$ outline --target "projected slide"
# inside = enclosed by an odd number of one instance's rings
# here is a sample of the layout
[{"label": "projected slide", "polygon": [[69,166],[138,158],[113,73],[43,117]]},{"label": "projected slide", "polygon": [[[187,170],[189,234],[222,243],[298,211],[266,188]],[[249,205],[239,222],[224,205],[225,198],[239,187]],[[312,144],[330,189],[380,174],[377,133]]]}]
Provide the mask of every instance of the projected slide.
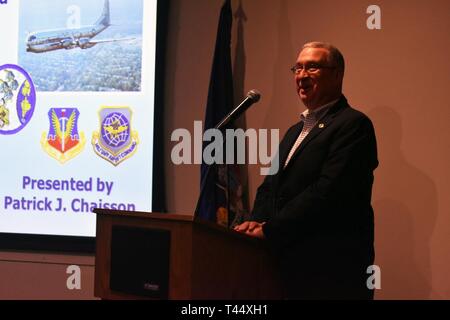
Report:
[{"label": "projected slide", "polygon": [[11,233],[95,237],[95,215],[91,212],[94,207],[136,211],[151,211],[154,102],[157,0],[15,0],[0,4],[0,19],[2,23],[0,61],[0,233]]}]

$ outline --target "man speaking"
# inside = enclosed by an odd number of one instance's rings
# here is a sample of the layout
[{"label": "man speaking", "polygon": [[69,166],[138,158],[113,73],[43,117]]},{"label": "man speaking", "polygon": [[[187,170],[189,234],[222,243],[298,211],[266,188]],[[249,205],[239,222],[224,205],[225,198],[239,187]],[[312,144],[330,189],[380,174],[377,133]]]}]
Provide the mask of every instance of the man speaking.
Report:
[{"label": "man speaking", "polygon": [[274,175],[267,177],[258,189],[252,214],[252,220],[239,225],[234,229],[250,236],[267,239],[279,260],[284,286],[284,294],[286,299],[373,299],[373,291],[367,287],[367,268],[374,263],[374,220],[371,199],[373,180],[373,172],[378,165],[375,133],[370,119],[362,113],[350,107],[342,93],[342,87],[345,68],[344,58],[338,49],[331,45],[319,42],[312,42],[304,45],[292,70],[298,95],[307,109],[300,116],[300,121],[289,129],[280,144],[279,149],[280,170]]}]

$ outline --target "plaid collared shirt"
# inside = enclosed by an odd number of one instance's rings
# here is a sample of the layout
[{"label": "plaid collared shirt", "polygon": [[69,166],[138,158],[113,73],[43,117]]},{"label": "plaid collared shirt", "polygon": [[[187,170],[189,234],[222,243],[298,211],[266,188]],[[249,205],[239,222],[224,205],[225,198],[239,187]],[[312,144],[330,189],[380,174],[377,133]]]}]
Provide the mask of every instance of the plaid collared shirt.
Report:
[{"label": "plaid collared shirt", "polygon": [[300,117],[303,122],[303,126],[302,130],[290,151],[285,163],[284,168],[286,167],[298,148],[309,133],[313,129],[320,119],[324,117],[330,107],[338,101],[338,99],[318,108],[313,111],[308,109],[303,112]]}]

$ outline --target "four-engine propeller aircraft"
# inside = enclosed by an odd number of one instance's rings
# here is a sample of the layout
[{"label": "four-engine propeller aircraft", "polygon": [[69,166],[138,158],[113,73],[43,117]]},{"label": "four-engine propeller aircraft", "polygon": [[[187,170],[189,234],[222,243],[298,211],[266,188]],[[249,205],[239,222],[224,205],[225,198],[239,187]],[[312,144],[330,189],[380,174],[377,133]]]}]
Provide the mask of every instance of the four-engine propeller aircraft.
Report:
[{"label": "four-engine propeller aircraft", "polygon": [[100,39],[96,40],[92,39],[111,25],[110,18],[110,11],[109,0],[105,0],[103,11],[100,17],[94,25],[71,29],[63,29],[40,31],[34,32],[29,35],[26,42],[26,52],[41,53],[63,49],[72,49],[76,48],[87,49],[101,43],[131,40],[135,38],[117,39]]}]

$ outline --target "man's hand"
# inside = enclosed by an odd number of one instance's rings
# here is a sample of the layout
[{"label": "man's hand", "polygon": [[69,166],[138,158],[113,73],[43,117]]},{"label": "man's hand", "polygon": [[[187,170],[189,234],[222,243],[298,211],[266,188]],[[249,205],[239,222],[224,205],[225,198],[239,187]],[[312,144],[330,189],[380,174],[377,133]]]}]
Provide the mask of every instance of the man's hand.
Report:
[{"label": "man's hand", "polygon": [[253,221],[247,221],[235,227],[234,230],[238,232],[243,233],[252,237],[263,239],[265,238],[262,227],[265,223],[266,222],[260,223]]}]

